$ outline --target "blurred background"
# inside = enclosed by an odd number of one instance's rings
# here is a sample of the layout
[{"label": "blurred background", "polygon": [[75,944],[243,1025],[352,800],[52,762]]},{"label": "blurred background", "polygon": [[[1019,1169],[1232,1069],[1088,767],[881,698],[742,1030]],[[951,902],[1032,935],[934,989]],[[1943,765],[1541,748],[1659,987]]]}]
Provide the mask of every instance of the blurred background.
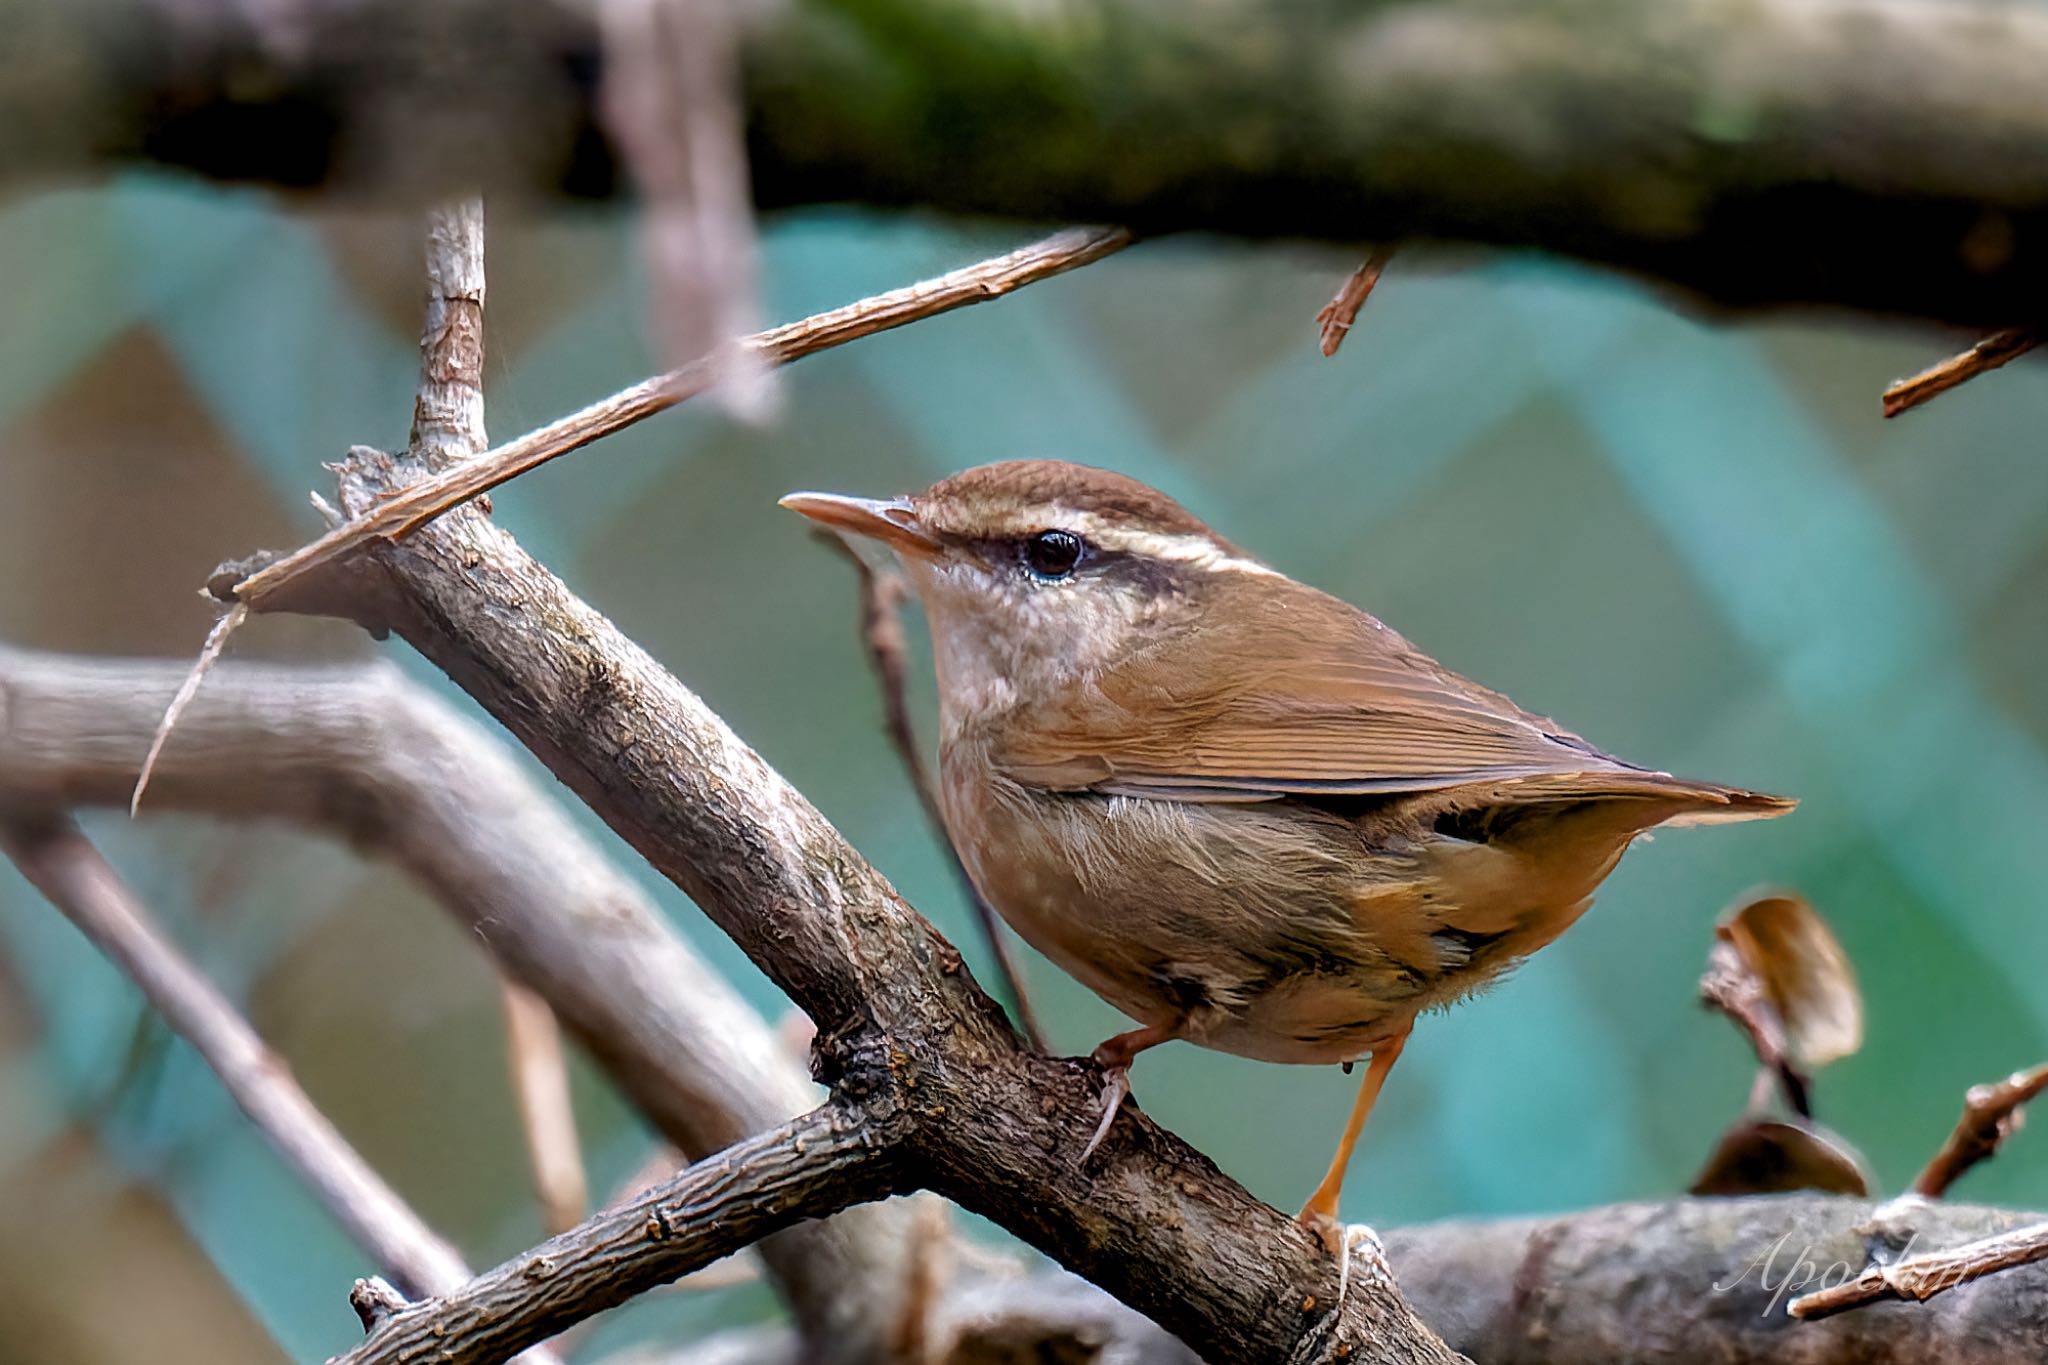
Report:
[{"label": "blurred background", "polygon": [[[1833,922],[1865,987],[1867,1043],[1818,1080],[1817,1115],[1863,1149],[1885,1191],[1902,1188],[1951,1127],[1965,1087],[2048,1057],[2048,913],[2048,694],[2037,683],[2048,660],[2048,372],[2024,360],[1891,424],[1879,420],[1879,388],[1972,339],[1832,317],[1716,324],[1673,311],[1645,287],[1560,264],[1412,251],[1398,257],[1337,358],[1316,354],[1314,314],[1357,259],[1341,251],[1168,238],[982,307],[828,352],[786,372],[780,421],[748,430],[695,403],[500,490],[497,519],[723,713],[989,974],[959,894],[883,736],[847,567],[774,502],[794,487],[896,493],[988,459],[1049,455],[1109,466],[1156,484],[1281,569],[1369,608],[1442,659],[1638,762],[1803,798],[1786,821],[1664,834],[1630,854],[1586,920],[1488,996],[1421,1025],[1359,1154],[1346,1213],[1383,1225],[1673,1196],[1744,1103],[1754,1063],[1741,1037],[1694,1002],[1715,915],[1759,882],[1797,887]],[[39,649],[190,657],[213,616],[195,592],[219,559],[309,538],[320,465],[352,444],[403,445],[416,367],[420,231],[412,216],[283,211],[267,197],[137,177],[0,205],[0,642]],[[0,1331],[0,1360],[262,1362],[321,1359],[359,1336],[343,1295],[368,1265],[120,977],[10,869],[0,864]],[[498,989],[484,958],[399,874],[294,832],[149,814],[88,819],[88,831],[376,1166],[478,1265],[541,1236],[506,1067]],[[506,438],[653,371],[642,255],[623,209],[490,222],[487,376],[491,434]],[[1145,1055],[1133,1077],[1141,1105],[1266,1199],[1291,1209],[1319,1176],[1354,1089],[1336,1070],[1274,1067],[1176,1046]],[[764,224],[764,312],[780,322],[1028,241],[1029,228],[811,211]],[[653,1139],[590,1066],[575,1059],[576,1108],[597,1192],[639,1167]],[[236,637],[236,657],[389,658],[445,689],[408,651],[338,625],[265,617]],[[650,1301],[605,1324],[608,1339],[676,1335],[776,1311],[759,1285]],[[1058,1049],[1082,1052],[1120,1026],[1108,1008],[1027,952],[1029,987]],[[691,940],[773,1018],[787,1006],[693,906],[598,830]],[[1959,1187],[1958,1198],[2040,1206],[2048,1148],[2030,1134]],[[918,673],[917,714],[931,734],[930,679]]]}]

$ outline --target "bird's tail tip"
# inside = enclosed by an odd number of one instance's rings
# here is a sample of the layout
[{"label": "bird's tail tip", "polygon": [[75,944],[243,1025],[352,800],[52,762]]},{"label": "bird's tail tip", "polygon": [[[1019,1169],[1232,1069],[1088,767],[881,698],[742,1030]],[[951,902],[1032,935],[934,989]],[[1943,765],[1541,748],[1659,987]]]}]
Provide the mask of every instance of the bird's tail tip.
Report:
[{"label": "bird's tail tip", "polygon": [[1701,805],[1665,822],[1667,826],[1709,825],[1778,818],[1792,811],[1798,805],[1798,799],[1742,789],[1703,785],[1699,790]]}]

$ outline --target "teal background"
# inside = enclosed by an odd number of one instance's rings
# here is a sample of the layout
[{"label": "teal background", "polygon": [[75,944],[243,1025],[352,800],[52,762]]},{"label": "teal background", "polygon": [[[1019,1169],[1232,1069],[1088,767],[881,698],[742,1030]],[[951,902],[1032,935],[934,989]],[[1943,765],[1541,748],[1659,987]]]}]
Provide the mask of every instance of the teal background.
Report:
[{"label": "teal background", "polygon": [[[1379,1223],[1555,1209],[1677,1193],[1746,1097],[1752,1065],[1738,1036],[1693,1001],[1715,914],[1759,882],[1799,888],[1830,918],[1857,966],[1869,1006],[1866,1048],[1819,1078],[1817,1108],[1897,1190],[1946,1134],[1966,1086],[2047,1057],[2048,699],[2036,681],[2048,652],[2048,377],[2027,360],[1885,424],[1878,390],[1969,339],[1846,317],[1701,321],[1641,285],[1539,260],[1412,251],[1397,260],[1338,358],[1315,353],[1313,315],[1355,260],[1330,249],[1167,239],[983,306],[815,357],[786,372],[780,421],[753,431],[693,403],[497,493],[497,518],[710,701],[982,967],[985,957],[881,733],[846,569],[773,502],[798,486],[892,493],[997,457],[1056,456],[1112,466],[1157,484],[1281,569],[1368,607],[1445,661],[1639,762],[1803,798],[1782,822],[1666,833],[1630,854],[1585,922],[1487,996],[1421,1026],[1373,1122],[1347,1192],[1347,1214]],[[211,617],[193,591],[219,558],[310,537],[320,464],[353,443],[402,444],[410,410],[419,283],[417,225],[401,216],[288,213],[263,197],[136,179],[0,205],[0,639],[50,649],[190,655]],[[0,867],[0,1276],[0,1359],[129,1359],[104,1295],[130,1294],[145,1345],[162,1361],[318,1360],[354,1338],[345,1289],[368,1266],[118,977],[11,870]],[[379,1167],[479,1264],[537,1239],[491,976],[472,947],[399,877],[316,838],[147,814],[87,821],[101,845]],[[647,285],[623,214],[492,220],[488,376],[491,432],[505,438],[649,373]],[[1140,1103],[1268,1200],[1293,1208],[1321,1173],[1354,1086],[1335,1070],[1273,1067],[1173,1046],[1145,1056],[1133,1078]],[[765,313],[788,319],[1004,250],[1035,230],[837,212],[767,224]],[[579,1058],[578,1112],[600,1192],[647,1155],[646,1131]],[[441,687],[407,651],[322,622],[259,620],[235,645],[244,656],[388,656]],[[759,1286],[652,1304],[608,1335],[678,1334],[774,1311]],[[1109,1010],[1035,958],[1029,984],[1059,1048],[1083,1052],[1120,1025]],[[786,1004],[692,907],[614,843],[679,927],[772,1017]],[[2048,1204],[2048,1145],[2030,1132],[1961,1189],[1983,1201]],[[929,677],[914,698],[930,732]]]}]

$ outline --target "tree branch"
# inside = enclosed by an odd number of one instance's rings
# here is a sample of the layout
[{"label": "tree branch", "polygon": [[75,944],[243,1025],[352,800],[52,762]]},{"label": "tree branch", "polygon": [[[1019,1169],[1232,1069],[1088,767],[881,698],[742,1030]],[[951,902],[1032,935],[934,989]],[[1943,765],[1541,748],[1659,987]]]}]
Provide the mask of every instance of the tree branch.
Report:
[{"label": "tree branch", "polygon": [[266,1046],[225,997],[157,928],[150,915],[88,841],[65,818],[17,813],[0,819],[0,845],[32,884],[139,988],[146,1000],[199,1054],[238,1106],[355,1241],[410,1295],[440,1294],[461,1286],[471,1275],[456,1250],[430,1230],[348,1143],[290,1077],[288,1066]]},{"label": "tree branch", "polygon": [[1337,292],[1315,317],[1319,327],[1319,349],[1326,358],[1336,355],[1354,324],[1359,312],[1369,298],[1395,251],[1395,246],[1385,245],[1374,249],[1368,256],[1346,279]]},{"label": "tree branch", "polygon": [[[508,443],[451,466],[433,478],[412,483],[317,540],[250,573],[242,565],[223,565],[214,585],[215,594],[259,608],[330,611],[323,601],[287,603],[271,600],[298,581],[377,540],[402,538],[436,517],[521,474],[704,392],[715,376],[709,357],[644,381]],[[1071,229],[1012,253],[756,334],[740,342],[772,365],[781,365],[845,343],[963,307],[996,299],[1024,286],[1098,260],[1129,244],[1130,235],[1118,229]]]},{"label": "tree branch", "polygon": [[730,0],[603,0],[596,6],[604,43],[603,113],[643,203],[643,235],[655,285],[655,321],[666,365],[707,356],[712,394],[743,418],[761,418],[772,401],[773,376],[764,360],[739,342],[758,327],[756,247],[737,75],[737,23]]},{"label": "tree branch", "polygon": [[[1440,1223],[1393,1230],[1386,1238],[1389,1260],[1418,1311],[1472,1360],[1523,1365],[1577,1365],[1654,1359],[1664,1365],[1882,1365],[2038,1365],[2037,1342],[2048,1332],[2048,1266],[2009,1273],[1973,1294],[1907,1310],[1852,1314],[1809,1323],[1793,1322],[1787,1308],[1808,1290],[1851,1282],[1868,1255],[1898,1256],[1919,1242],[1994,1240],[2030,1216],[1973,1206],[1913,1201],[1879,1205],[1856,1199],[1797,1195],[1765,1198],[1683,1200],[1601,1207],[1553,1217]],[[1079,1358],[1194,1365],[1197,1357],[1161,1329],[1070,1274],[982,1268],[949,1287],[930,1317],[931,1360],[956,1365]],[[785,1365],[806,1357],[786,1330],[711,1338],[646,1356],[646,1365]],[[414,1309],[447,1325],[452,1339],[472,1301],[461,1297]],[[606,1273],[643,1277],[635,1261],[660,1249],[642,1246],[604,1254]],[[556,1259],[556,1274],[575,1277],[590,1270],[575,1255]]]},{"label": "tree branch", "polygon": [[896,1180],[885,1132],[867,1116],[828,1105],[698,1163],[639,1197],[593,1217],[444,1295],[384,1317],[363,1343],[336,1359],[333,1365],[405,1365],[430,1353],[438,1365],[480,1365],[505,1359],[527,1342],[546,1339],[575,1322],[736,1252],[801,1220],[823,1218],[892,1192]]},{"label": "tree branch", "polygon": [[562,1233],[582,1219],[588,1207],[588,1185],[575,1118],[559,1024],[545,1000],[523,985],[509,979],[501,981],[510,1068],[544,1226],[552,1233]]},{"label": "tree branch", "polygon": [[1964,1110],[1954,1130],[1917,1178],[1913,1186],[1914,1192],[1928,1198],[1941,1198],[1959,1177],[1979,1162],[1989,1159],[2021,1124],[2024,1106],[2048,1090],[2048,1062],[2028,1070],[2015,1073],[2001,1081],[1974,1086],[1966,1093]]},{"label": "tree branch", "polygon": [[1854,1278],[1795,1298],[1787,1307],[1793,1317],[1810,1321],[1888,1299],[1925,1301],[1983,1276],[2048,1260],[2048,1222],[2043,1222],[1957,1247],[1869,1265]]},{"label": "tree branch", "polygon": [[1878,1205],[1856,1199],[1800,1194],[1617,1205],[1549,1217],[1433,1224],[1386,1233],[1387,1255],[1416,1310],[1472,1360],[1530,1365],[1655,1361],[1668,1365],[2004,1365],[2036,1365],[2048,1333],[2048,1267],[2034,1266],[1924,1307],[1847,1314],[1824,1322],[1788,1322],[1787,1306],[1805,1291],[1851,1279],[1873,1255],[1895,1257],[1916,1244],[1971,1240],[2028,1225],[2040,1215],[1917,1200]]},{"label": "tree branch", "polygon": [[485,275],[484,206],[480,198],[467,198],[428,210],[425,257],[427,285],[420,349],[421,366],[408,449],[437,470],[479,453],[487,446],[483,388]]},{"label": "tree branch", "polygon": [[[1343,242],[1456,240],[1540,249],[1641,273],[1725,306],[1818,303],[1995,328],[2048,294],[2048,14],[2023,0],[1588,0],[1437,0],[1421,3],[1098,0],[1078,5],[1020,5],[1002,0],[791,0],[738,7],[749,159],[758,206],[846,202]],[[590,7],[561,0],[377,0],[296,7],[297,44],[270,42],[258,7],[149,0],[0,0],[19,70],[0,83],[0,182],[59,177],[139,160],[219,177],[422,202],[478,186],[515,195],[613,195],[625,181],[594,104],[604,62]]]},{"label": "tree branch", "polygon": [[[466,904],[494,906],[514,930],[564,914],[563,930],[535,945],[556,991],[614,972],[622,1015],[652,1051],[628,1093],[660,1095],[680,1070],[683,1112],[723,1108],[716,1085],[738,1086],[756,1073],[718,1065],[761,1022],[742,1008],[663,1033],[678,1007],[660,989],[673,983],[687,1004],[730,998],[716,977],[668,979],[666,947],[647,981],[630,968],[643,957],[630,906],[639,893],[611,872],[621,907],[592,917],[583,907],[607,904],[586,873],[595,854],[484,733],[385,666],[301,670],[230,663],[211,678],[167,752],[153,807],[205,811],[231,818],[282,818],[339,834],[403,862],[430,883],[467,885]],[[1790,1338],[1782,1329],[1783,1303],[1822,1278],[1847,1279],[1864,1263],[1871,1207],[1858,1201],[1793,1198],[1694,1201],[1585,1211],[1553,1219],[1444,1224],[1388,1232],[1389,1256],[1418,1312],[1473,1358],[1570,1365],[1629,1356],[1616,1343],[1660,1342],[1666,1362],[1915,1362],[1931,1358],[1969,1365],[2029,1360],[2020,1344],[2048,1331],[2048,1271],[2011,1272],[1968,1296],[1949,1296],[1904,1315],[1850,1313]],[[66,659],[0,650],[0,805],[121,802],[156,714],[182,675],[178,664]],[[937,1341],[955,1341],[970,1365],[981,1341],[1064,1340],[1074,1333],[1120,1352],[1177,1350],[1167,1334],[1075,1300],[1072,1281],[1039,1290],[1036,1279],[949,1291],[930,1330]],[[1921,1206],[1910,1229],[1887,1241],[1967,1242],[2026,1219],[2021,1216],[1940,1203]],[[791,1240],[846,1230],[889,1209],[873,1206],[775,1236],[764,1249],[787,1267]],[[895,1266],[836,1263],[856,1288],[894,1285]],[[760,1361],[812,1358],[781,1336],[762,1339]],[[500,954],[505,924],[469,920]],[[607,955],[614,924],[629,940],[617,961]],[[502,866],[503,881],[464,881]],[[629,1031],[606,1054],[635,1047]],[[699,1060],[712,1074],[687,1080]],[[773,1070],[755,1083],[776,1090]]]},{"label": "tree branch", "polygon": [[[682,887],[819,1026],[814,1065],[840,1096],[867,1112],[912,1114],[905,1168],[923,1184],[1000,1223],[1174,1332],[1216,1365],[1343,1351],[1371,1361],[1450,1360],[1382,1276],[1354,1275],[1348,1299],[1338,1304],[1339,1267],[1297,1223],[1251,1197],[1191,1148],[1128,1109],[1086,1169],[1079,1164],[1101,1087],[1100,1070],[1088,1061],[1043,1058],[1023,1050],[998,1009],[971,981],[958,956],[818,814],[690,692],[473,509],[460,509],[403,540],[369,547],[360,566],[387,575],[379,619],[449,673],[660,870]],[[399,492],[412,471],[360,447],[342,469],[342,504],[355,515]]]},{"label": "tree branch", "polygon": [[[208,679],[162,754],[147,809],[192,811],[232,820],[282,820],[328,834],[407,869],[511,977],[535,990],[648,1119],[684,1151],[701,1158],[814,1107],[818,1092],[782,1049],[769,1026],[671,930],[650,898],[604,856],[493,736],[387,665],[297,668],[229,663]],[[0,647],[0,808],[25,809],[123,805],[157,721],[185,674],[180,664],[41,655]],[[778,1235],[760,1248],[770,1271],[808,1337],[847,1346],[884,1339],[900,1292],[902,1231],[896,1210],[877,1206]]]},{"label": "tree branch", "polygon": [[[472,197],[435,207],[427,213],[424,257],[427,288],[420,345],[421,360],[408,451],[432,470],[443,470],[479,453],[488,445],[484,400],[485,216],[483,200]],[[587,1190],[558,1024],[544,998],[509,978],[501,983],[510,1070],[545,1226],[556,1234],[575,1224],[586,1212]]]},{"label": "tree branch", "polygon": [[1882,395],[1884,417],[1894,418],[1982,374],[2018,359],[2040,343],[2043,331],[2035,326],[2004,329],[1979,341],[1968,349],[1908,378],[1895,381]]}]

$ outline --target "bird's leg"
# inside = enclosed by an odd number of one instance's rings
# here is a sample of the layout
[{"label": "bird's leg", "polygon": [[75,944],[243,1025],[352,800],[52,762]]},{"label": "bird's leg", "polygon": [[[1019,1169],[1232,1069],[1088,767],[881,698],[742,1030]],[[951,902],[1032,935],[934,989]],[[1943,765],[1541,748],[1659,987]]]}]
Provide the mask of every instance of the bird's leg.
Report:
[{"label": "bird's leg", "polygon": [[1148,1026],[1114,1036],[1097,1047],[1091,1058],[1106,1071],[1099,1125],[1081,1154],[1080,1161],[1085,1163],[1105,1138],[1125,1097],[1129,1094],[1128,1071],[1134,1057],[1142,1051],[1180,1036],[1183,1021],[1177,1020],[1169,1024]]},{"label": "bird's leg", "polygon": [[1315,1232],[1332,1255],[1342,1254],[1344,1240],[1338,1216],[1340,1191],[1354,1148],[1385,1080],[1404,1047],[1408,1035],[1405,1031],[1373,1049],[1370,1062],[1333,1160],[1325,1176],[1298,1217],[1298,1221]]}]

